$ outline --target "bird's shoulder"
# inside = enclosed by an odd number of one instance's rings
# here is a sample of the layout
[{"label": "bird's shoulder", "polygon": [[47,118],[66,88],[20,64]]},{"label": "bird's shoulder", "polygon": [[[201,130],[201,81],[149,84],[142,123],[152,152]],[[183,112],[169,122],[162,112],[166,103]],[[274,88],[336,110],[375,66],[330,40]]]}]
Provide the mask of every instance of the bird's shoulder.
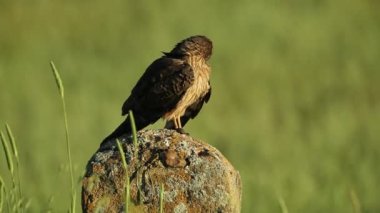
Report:
[{"label": "bird's shoulder", "polygon": [[163,78],[176,72],[182,72],[185,70],[189,70],[192,68],[191,67],[185,60],[176,58],[172,58],[165,56],[162,57],[154,61],[146,70],[144,74],[150,76]]},{"label": "bird's shoulder", "polygon": [[175,58],[171,58],[166,56],[162,56],[162,57],[157,59],[153,62],[148,67],[144,73],[141,77],[132,91],[132,93],[138,92],[140,88],[141,89],[146,89],[146,87],[150,86],[155,83],[160,81],[165,78],[178,72],[183,72],[186,74],[188,74],[192,72],[191,66],[184,60]]},{"label": "bird's shoulder", "polygon": [[186,89],[190,85],[194,78],[194,74],[191,67],[185,60],[164,56],[158,59],[157,59],[150,64],[144,73],[138,81],[132,91],[130,96],[124,103],[122,109],[122,114],[127,114],[129,109],[133,108],[134,105],[141,102],[141,98],[150,96],[154,94],[159,95],[163,97],[170,95],[173,89],[180,90],[180,92]]}]

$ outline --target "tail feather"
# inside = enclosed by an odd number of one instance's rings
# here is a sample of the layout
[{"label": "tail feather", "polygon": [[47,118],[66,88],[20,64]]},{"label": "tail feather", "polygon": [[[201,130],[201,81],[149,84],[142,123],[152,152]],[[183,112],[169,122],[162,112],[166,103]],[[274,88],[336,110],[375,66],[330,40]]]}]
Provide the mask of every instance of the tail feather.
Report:
[{"label": "tail feather", "polygon": [[[128,134],[132,134],[132,128],[129,116],[127,116],[125,120],[108,136],[102,141],[101,146],[105,143],[110,140],[115,139],[122,136],[123,135]],[[134,116],[135,120],[136,131],[138,131],[150,124],[149,120],[148,120],[141,116],[135,114]]]},{"label": "tail feather", "polygon": [[102,141],[101,145],[108,141],[112,139],[115,139],[125,134],[131,134],[132,132],[131,124],[128,115],[127,117],[115,130]]}]

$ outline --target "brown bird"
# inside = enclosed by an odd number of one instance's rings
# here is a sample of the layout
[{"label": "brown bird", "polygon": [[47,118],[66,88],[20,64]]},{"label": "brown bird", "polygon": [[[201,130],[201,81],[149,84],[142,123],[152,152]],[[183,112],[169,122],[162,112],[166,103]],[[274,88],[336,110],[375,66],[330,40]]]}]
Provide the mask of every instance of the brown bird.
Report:
[{"label": "brown bird", "polygon": [[[169,53],[163,52],[164,56],[154,61],[146,70],[133,89],[129,97],[124,103],[122,107],[122,115],[127,115],[130,109],[133,111],[137,131],[149,125],[155,122],[162,117],[166,122],[165,128],[174,129],[184,133],[183,128],[187,122],[198,114],[205,102],[207,103],[211,94],[210,77],[211,69],[207,62],[210,58],[212,53],[212,41],[203,35],[189,37],[180,42]],[[128,116],[110,135],[103,140],[103,143],[109,140],[131,133],[131,126]]]}]

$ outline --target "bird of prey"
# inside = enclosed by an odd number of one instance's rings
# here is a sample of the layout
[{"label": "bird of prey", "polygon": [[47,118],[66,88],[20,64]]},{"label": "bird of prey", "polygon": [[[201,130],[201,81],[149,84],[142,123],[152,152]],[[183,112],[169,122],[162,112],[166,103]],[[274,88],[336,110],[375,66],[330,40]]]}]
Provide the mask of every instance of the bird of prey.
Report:
[{"label": "bird of prey", "polygon": [[158,119],[163,118],[166,122],[165,128],[174,129],[184,133],[183,128],[187,122],[198,114],[205,102],[207,103],[211,94],[210,77],[211,69],[208,63],[212,53],[212,44],[211,40],[204,36],[199,35],[187,38],[180,42],[169,52],[163,52],[164,55],[153,62],[146,70],[133,89],[130,95],[124,103],[122,107],[122,115],[127,115],[127,118],[107,137],[103,141],[103,143],[109,140],[131,133],[131,127],[128,115],[129,110],[132,110],[135,120],[136,130],[142,129],[148,125],[155,123]]}]

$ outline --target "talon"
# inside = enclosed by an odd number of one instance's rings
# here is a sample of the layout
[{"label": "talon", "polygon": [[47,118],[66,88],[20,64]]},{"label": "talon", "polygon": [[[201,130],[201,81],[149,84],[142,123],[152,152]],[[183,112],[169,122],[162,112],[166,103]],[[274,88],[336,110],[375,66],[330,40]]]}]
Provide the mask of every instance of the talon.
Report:
[{"label": "talon", "polygon": [[178,128],[176,129],[175,129],[178,133],[188,135],[190,134],[188,133],[182,128]]}]

